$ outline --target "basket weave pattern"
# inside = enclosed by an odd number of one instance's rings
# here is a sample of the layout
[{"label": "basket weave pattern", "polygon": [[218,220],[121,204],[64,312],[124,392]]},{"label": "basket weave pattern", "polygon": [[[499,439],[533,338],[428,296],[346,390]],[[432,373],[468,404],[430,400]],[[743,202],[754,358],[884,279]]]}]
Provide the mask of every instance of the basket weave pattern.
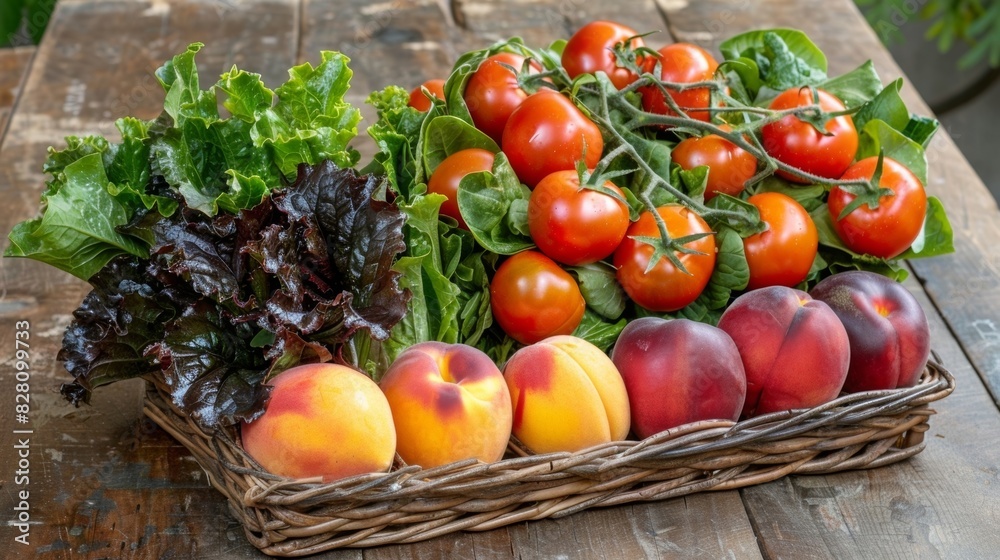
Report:
[{"label": "basket weave pattern", "polygon": [[489,530],[517,522],[568,515],[586,508],[665,499],[703,491],[732,489],[771,481],[792,473],[825,473],[882,466],[911,457],[924,449],[923,435],[933,412],[927,405],[950,394],[955,387],[953,375],[932,360],[916,387],[847,395],[817,408],[775,413],[736,423],[728,421],[705,421],[682,426],[640,441],[613,442],[574,453],[528,454],[513,440],[505,459],[489,465],[469,460],[432,469],[397,464],[389,473],[362,475],[330,483],[313,480],[290,480],[267,473],[241,449],[235,428],[208,436],[174,406],[164,386],[149,378],[144,413],[187,448],[209,475],[212,485],[227,497],[231,513],[241,522],[250,541],[269,556],[302,556],[341,547],[364,547],[420,541],[460,530]]}]

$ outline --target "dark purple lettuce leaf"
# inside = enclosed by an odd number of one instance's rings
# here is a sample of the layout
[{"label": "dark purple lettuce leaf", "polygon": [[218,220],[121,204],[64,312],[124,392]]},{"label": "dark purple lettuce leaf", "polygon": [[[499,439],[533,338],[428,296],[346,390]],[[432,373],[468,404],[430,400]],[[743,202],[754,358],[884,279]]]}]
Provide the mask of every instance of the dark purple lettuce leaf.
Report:
[{"label": "dark purple lettuce leaf", "polygon": [[237,272],[241,267],[237,261],[243,257],[235,250],[236,234],[236,217],[226,214],[211,218],[200,212],[185,208],[171,217],[158,220],[149,230],[153,240],[150,250],[151,268],[165,281],[164,273],[180,278],[195,292],[203,296],[223,300],[233,298],[239,290],[240,282]]},{"label": "dark purple lettuce leaf", "polygon": [[163,324],[177,314],[176,300],[157,282],[144,274],[144,265],[139,259],[132,257],[121,257],[112,261],[90,280],[94,288],[74,313],[74,320],[64,334],[63,346],[58,355],[74,378],[74,382],[62,385],[60,392],[73,403],[88,402],[93,388],[116,381],[144,375],[158,370],[151,358],[144,355],[145,348],[163,337]]},{"label": "dark purple lettuce leaf", "polygon": [[[273,204],[288,217],[285,231],[270,225],[258,241],[243,247],[266,271],[279,277],[283,288],[275,291],[266,303],[268,324],[263,326],[275,333],[282,347],[274,347],[269,355],[277,366],[297,362],[296,352],[316,352],[310,343],[334,348],[350,339],[358,330],[367,330],[375,340],[386,340],[392,328],[405,315],[410,294],[399,287],[399,273],[392,269],[395,257],[406,248],[402,230],[404,216],[393,204],[372,197],[384,179],[373,176],[360,177],[352,170],[340,170],[333,163],[325,162],[316,166],[300,165],[297,181],[285,190],[273,194]],[[300,343],[294,336],[300,334],[307,344]]]},{"label": "dark purple lettuce leaf", "polygon": [[164,380],[175,403],[203,427],[232,424],[240,420],[252,420],[262,413],[269,390],[263,383],[267,368],[266,359],[248,343],[254,334],[248,324],[234,325],[225,319],[224,314],[208,300],[202,300],[187,308],[182,316],[166,325],[162,340],[150,346],[145,353],[156,358],[161,367]]}]

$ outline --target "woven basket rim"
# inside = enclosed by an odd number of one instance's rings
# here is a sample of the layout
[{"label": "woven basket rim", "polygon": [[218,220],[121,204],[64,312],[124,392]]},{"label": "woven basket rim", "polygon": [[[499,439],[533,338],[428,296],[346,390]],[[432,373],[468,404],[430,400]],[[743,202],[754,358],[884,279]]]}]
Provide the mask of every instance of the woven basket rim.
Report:
[{"label": "woven basket rim", "polygon": [[389,472],[363,474],[326,483],[319,478],[291,479],[268,473],[242,449],[235,426],[207,434],[171,403],[162,380],[149,378],[145,413],[191,451],[209,475],[211,484],[229,498],[231,511],[242,523],[250,541],[267,554],[297,556],[344,546],[368,546],[421,540],[456,530],[486,530],[526,519],[564,516],[590,507],[657,499],[701,491],[729,489],[770,481],[792,473],[820,473],[881,466],[902,460],[921,452],[929,415],[936,413],[927,406],[951,393],[955,387],[954,375],[932,358],[915,387],[848,394],[815,408],[777,412],[742,421],[710,420],[683,425],[643,439],[611,442],[572,453],[529,454],[512,438],[508,456],[492,464],[468,460],[428,469],[398,464]]}]

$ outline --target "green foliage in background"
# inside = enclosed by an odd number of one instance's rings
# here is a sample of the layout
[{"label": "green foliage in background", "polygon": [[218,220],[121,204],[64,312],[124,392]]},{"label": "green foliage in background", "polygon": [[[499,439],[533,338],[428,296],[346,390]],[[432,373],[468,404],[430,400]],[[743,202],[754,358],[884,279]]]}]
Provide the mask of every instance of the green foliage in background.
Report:
[{"label": "green foliage in background", "polygon": [[965,69],[986,61],[994,68],[1000,67],[1000,0],[854,0],[885,45],[903,41],[903,35],[900,30],[903,25],[915,19],[929,20],[932,24],[926,35],[928,40],[934,40],[942,52],[948,51],[959,41],[967,43],[970,49],[959,59],[959,67]]},{"label": "green foliage in background", "polygon": [[0,0],[0,47],[18,46],[28,44],[37,44],[44,33],[51,15],[54,10],[57,0]]}]

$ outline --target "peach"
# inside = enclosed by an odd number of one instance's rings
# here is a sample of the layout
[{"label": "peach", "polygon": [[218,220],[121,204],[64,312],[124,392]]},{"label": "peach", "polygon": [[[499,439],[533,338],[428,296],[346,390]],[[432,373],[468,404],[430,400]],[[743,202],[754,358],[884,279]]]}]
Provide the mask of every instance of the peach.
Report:
[{"label": "peach", "polygon": [[503,455],[510,437],[512,417],[509,393],[502,375],[496,365],[485,353],[468,345],[437,342],[424,342],[412,346],[402,352],[389,368],[379,383],[391,409],[398,439],[398,455],[407,463],[429,468],[471,458],[486,462],[498,461]]},{"label": "peach", "polygon": [[590,342],[568,335],[551,337],[517,351],[506,364],[504,372],[514,412],[513,434],[535,454],[562,451],[574,452],[598,444],[625,439],[629,431],[630,421],[629,402],[624,383],[617,369],[608,356]]},{"label": "peach", "polygon": [[850,361],[850,347],[847,333],[839,318],[826,303],[812,298],[806,292],[782,286],[773,286],[748,292],[738,297],[723,314],[718,327],[729,334],[740,352],[747,378],[747,392],[742,414],[743,418],[784,410],[814,407],[836,398],[844,385]]},{"label": "peach", "polygon": [[389,406],[378,386],[368,377],[346,366],[331,364],[310,364],[291,368],[275,377],[272,382],[273,389],[264,414],[252,422],[243,422],[241,429],[243,446],[247,453],[271,473],[291,478],[322,477],[328,481],[359,474],[388,471],[394,459],[396,439]]},{"label": "peach", "polygon": [[713,326],[684,319],[667,320],[655,317],[647,317],[631,321],[620,334],[613,351],[612,359],[624,379],[630,402],[633,430],[639,437],[644,438],[668,429],[695,421],[716,419],[737,420],[744,405],[747,382],[741,357],[732,339],[723,331]]}]

